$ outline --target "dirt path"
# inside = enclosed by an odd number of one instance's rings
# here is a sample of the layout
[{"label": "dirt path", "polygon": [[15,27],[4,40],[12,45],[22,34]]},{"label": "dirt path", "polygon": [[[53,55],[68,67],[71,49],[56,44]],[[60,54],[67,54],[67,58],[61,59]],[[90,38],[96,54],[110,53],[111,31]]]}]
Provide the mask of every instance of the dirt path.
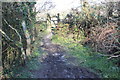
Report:
[{"label": "dirt path", "polygon": [[79,66],[75,66],[75,65],[69,63],[70,58],[72,62],[73,61],[74,61],[77,59],[73,57],[72,56],[68,58],[65,58],[66,55],[68,55],[65,51],[63,47],[59,45],[55,44],[54,45],[51,41],[52,34],[50,32],[50,34],[44,37],[43,40],[43,44],[42,48],[48,53],[46,56],[44,54],[42,60],[40,63],[42,64],[42,68],[38,69],[40,70],[33,71],[33,76],[31,77],[36,78],[99,78],[97,77],[99,76],[85,68]]}]

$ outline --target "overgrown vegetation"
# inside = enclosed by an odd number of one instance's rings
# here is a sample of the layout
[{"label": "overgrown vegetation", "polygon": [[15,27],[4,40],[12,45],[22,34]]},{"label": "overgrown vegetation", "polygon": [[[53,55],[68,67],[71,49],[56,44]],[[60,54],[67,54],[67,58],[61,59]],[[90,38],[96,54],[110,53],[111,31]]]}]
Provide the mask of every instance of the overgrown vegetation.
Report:
[{"label": "overgrown vegetation", "polygon": [[25,64],[28,58],[28,54],[29,55],[31,54],[33,50],[33,46],[32,45],[34,41],[36,33],[35,35],[35,29],[34,25],[35,19],[35,13],[33,9],[33,8],[35,4],[35,2],[29,3],[31,2],[25,2],[21,3],[15,2],[11,3],[3,2],[2,5],[3,14],[2,17],[2,22],[4,27],[0,30],[2,34],[2,58],[3,72],[4,76],[5,74],[9,74],[11,70],[15,68],[16,67],[21,66],[25,66]]},{"label": "overgrown vegetation", "polygon": [[[110,15],[114,13],[114,9],[118,11],[118,12],[120,11],[116,8],[113,9],[106,12],[106,16],[104,15],[102,15],[99,13],[95,11],[98,10],[100,11],[105,5],[101,6],[95,6],[95,5],[91,7],[87,2],[83,2],[82,12],[77,11],[77,9],[72,9],[71,14],[68,14],[64,20],[64,24],[60,23],[54,32],[56,33],[53,38],[52,37],[53,42],[60,44],[68,48],[68,53],[72,54],[72,55],[77,57],[80,60],[79,65],[82,65],[92,69],[101,75],[101,77],[108,78],[119,78],[120,73],[119,70],[120,70],[119,66],[119,62],[120,56],[119,58],[120,52],[120,45],[119,26],[119,13],[116,17],[116,15]],[[118,8],[119,2],[117,3],[112,2],[109,4],[108,2],[108,7],[110,7],[110,5],[114,5],[116,4]],[[118,21],[117,22],[117,23],[113,21],[114,20]]]},{"label": "overgrown vegetation", "polygon": [[93,69],[91,70],[99,74],[101,77],[106,78],[120,78],[119,76],[120,74],[119,75],[120,68],[116,65],[118,58],[117,60],[115,59],[109,60],[107,56],[102,56],[101,53],[97,52],[93,52],[91,48],[89,47],[84,47],[83,45],[73,42],[75,41],[71,38],[60,37],[59,35],[55,35],[53,38],[53,42],[59,44],[60,44],[66,47],[67,49],[67,53],[71,54],[79,59],[79,63],[78,61],[79,66],[82,66],[87,67],[91,69]]},{"label": "overgrown vegetation", "polygon": [[[11,77],[24,78],[31,78],[32,76],[32,71],[37,70],[41,67],[41,64],[38,58],[44,53],[41,49],[40,47],[44,45],[41,41],[43,40],[44,35],[50,33],[53,35],[52,40],[53,42],[65,47],[67,53],[79,59],[78,65],[86,67],[90,69],[97,74],[102,78],[119,78],[120,72],[120,13],[120,1],[116,2],[106,2],[105,4],[97,5],[90,5],[87,1],[83,1],[81,0],[81,8],[80,12],[77,8],[72,8],[69,14],[66,15],[64,19],[60,19],[60,13],[54,16],[51,16],[48,12],[46,15],[45,20],[42,20],[36,21],[36,16],[37,12],[35,10],[35,6],[36,2],[23,2],[3,3],[2,6],[2,12],[3,14],[2,19],[3,27],[0,31],[2,34],[2,58],[3,74],[5,78]],[[58,19],[56,20],[52,19],[54,18]]]}]

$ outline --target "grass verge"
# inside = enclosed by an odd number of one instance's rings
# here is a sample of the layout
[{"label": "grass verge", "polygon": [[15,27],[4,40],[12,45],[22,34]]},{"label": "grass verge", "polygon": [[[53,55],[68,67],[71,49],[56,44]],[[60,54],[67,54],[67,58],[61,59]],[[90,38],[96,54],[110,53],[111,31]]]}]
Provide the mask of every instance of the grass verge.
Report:
[{"label": "grass verge", "polygon": [[[93,52],[89,47],[85,47],[82,45],[78,43],[75,43],[72,38],[65,37],[57,36],[59,35],[54,35],[52,39],[53,42],[61,45],[66,47],[67,48],[67,52],[70,54],[71,54],[79,59],[78,65],[86,67],[97,73],[103,78],[119,78],[120,80],[120,69],[116,64],[115,66],[116,61],[115,59],[111,60],[108,60],[107,57],[104,57],[100,55],[101,54],[97,52]],[[84,63],[81,63],[82,62]]]}]

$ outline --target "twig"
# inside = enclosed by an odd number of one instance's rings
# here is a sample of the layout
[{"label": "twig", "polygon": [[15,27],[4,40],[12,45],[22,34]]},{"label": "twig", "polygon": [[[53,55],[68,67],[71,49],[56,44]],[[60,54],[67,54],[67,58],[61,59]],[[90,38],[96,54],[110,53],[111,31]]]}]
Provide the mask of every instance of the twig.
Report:
[{"label": "twig", "polygon": [[119,55],[114,55],[109,57],[108,59],[120,57],[120,53]]},{"label": "twig", "polygon": [[120,55],[120,51],[118,51],[113,54],[118,54],[119,53]]},{"label": "twig", "polygon": [[[22,45],[22,40],[21,36],[17,30],[15,28],[8,24],[8,23],[4,18],[5,23],[13,30],[14,30],[19,37],[20,42]],[[13,40],[11,40],[4,32],[4,34],[9,40],[13,42]],[[23,54],[25,55],[23,48],[22,46],[21,49],[21,50]],[[1,31],[2,31],[2,30],[1,29]],[[25,57],[26,56],[24,56],[24,57]]]},{"label": "twig", "polygon": [[0,29],[0,31],[8,40],[12,41],[14,40],[10,39],[10,37],[6,35],[6,33]]},{"label": "twig", "polygon": [[[99,54],[99,55],[108,57],[110,57],[106,59],[108,59],[120,57],[120,54],[118,55],[111,55]],[[118,52],[115,53],[120,53],[120,52],[119,50]]]},{"label": "twig", "polygon": [[22,39],[21,41],[21,36],[17,30],[10,25],[8,23],[4,18],[4,20],[8,26],[16,32],[19,37],[21,43]]}]

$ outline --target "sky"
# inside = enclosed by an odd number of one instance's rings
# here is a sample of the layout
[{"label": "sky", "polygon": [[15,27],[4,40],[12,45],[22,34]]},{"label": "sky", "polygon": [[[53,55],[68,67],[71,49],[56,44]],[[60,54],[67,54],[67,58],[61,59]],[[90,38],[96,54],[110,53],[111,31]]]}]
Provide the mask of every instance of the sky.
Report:
[{"label": "sky", "polygon": [[[80,0],[38,0],[36,5],[36,9],[39,10],[41,9],[41,5],[45,4],[44,3],[44,2],[49,1],[51,1],[55,6],[56,7],[52,10],[55,11],[61,11],[59,12],[64,11],[71,9],[71,8],[80,6]],[[102,1],[102,2],[106,0],[85,0],[91,3],[89,4],[93,4],[96,3],[94,4],[99,3]],[[49,6],[49,5],[48,4],[48,6]]]},{"label": "sky", "polygon": [[72,5],[77,5],[78,7],[79,3],[78,1],[80,0],[39,0],[36,5],[37,9],[38,10],[39,10],[41,6],[39,5],[43,5],[45,1],[51,1],[55,6],[55,8],[54,9],[62,11],[63,10],[69,9],[70,8],[74,6]]},{"label": "sky", "polygon": [[70,8],[79,6],[80,4],[79,0],[52,0],[54,1],[56,5],[56,9],[61,10],[70,9]]}]

